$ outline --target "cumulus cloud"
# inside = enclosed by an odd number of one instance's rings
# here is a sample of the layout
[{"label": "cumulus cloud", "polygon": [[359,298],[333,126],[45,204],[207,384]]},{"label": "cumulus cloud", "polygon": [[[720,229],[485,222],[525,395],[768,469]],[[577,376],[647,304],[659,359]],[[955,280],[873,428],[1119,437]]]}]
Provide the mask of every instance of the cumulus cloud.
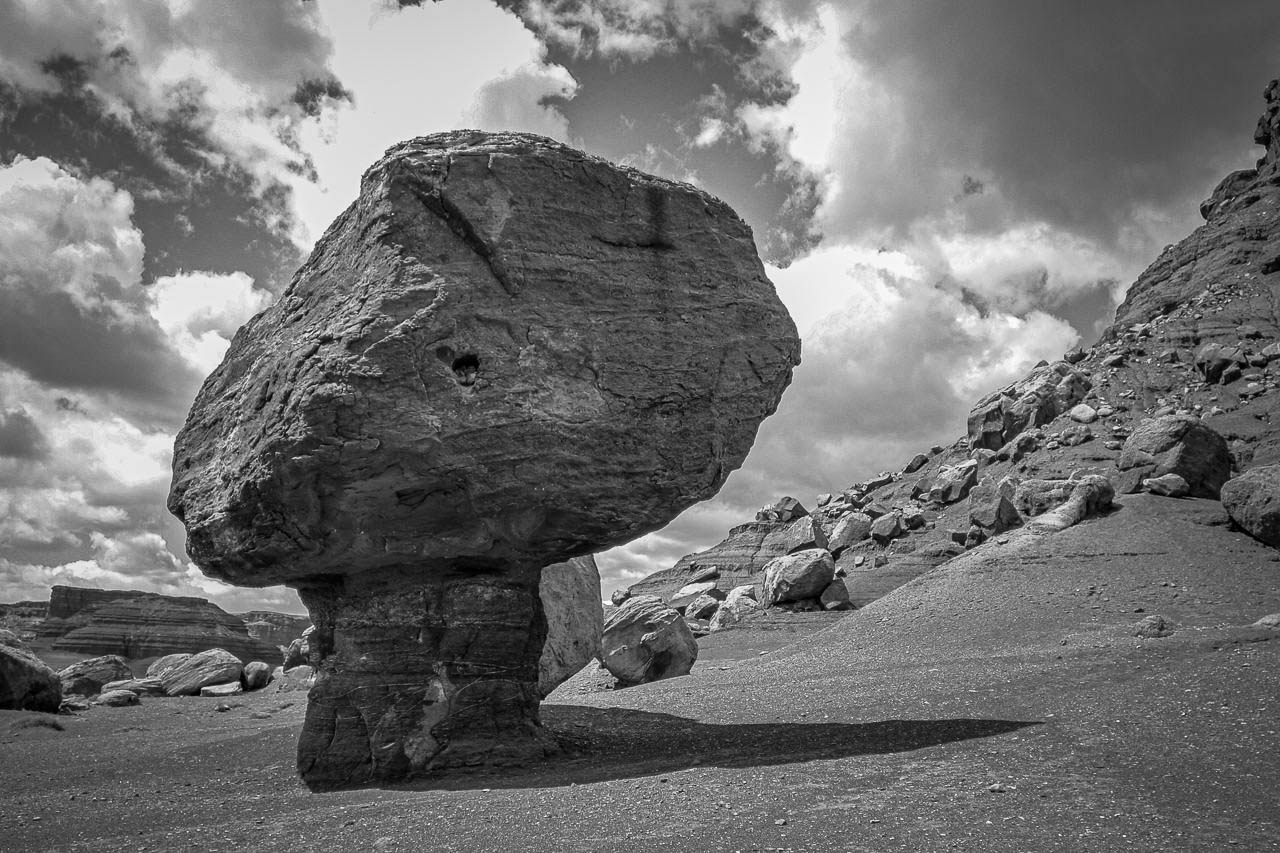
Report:
[{"label": "cumulus cloud", "polygon": [[165,277],[148,286],[141,279],[142,238],[132,221],[132,197],[103,179],[78,177],[42,157],[0,167],[0,555],[0,588],[44,586],[64,582],[194,593],[187,563],[178,557],[182,538],[164,512],[174,434],[204,374],[219,361],[236,329],[271,300],[246,274],[189,273]]},{"label": "cumulus cloud", "polygon": [[567,139],[569,130],[555,103],[574,94],[576,82],[566,69],[546,60],[544,46],[511,14],[489,3],[440,3],[390,10],[380,4],[333,0],[320,0],[321,23],[332,38],[333,52],[329,66],[354,97],[300,130],[298,140],[314,170],[315,180],[292,179],[297,242],[309,246],[357,194],[361,174],[390,146],[416,136],[465,127],[527,131]]},{"label": "cumulus cloud", "polygon": [[66,86],[93,94],[107,114],[145,135],[163,133],[165,124],[176,124],[197,135],[190,139],[215,169],[231,162],[252,177],[260,191],[280,184],[281,176],[307,169],[294,138],[303,124],[315,121],[322,100],[341,100],[345,91],[335,84],[315,85],[333,78],[326,64],[330,46],[313,7],[303,2],[260,2],[249,0],[89,0],[49,3],[38,0],[0,0],[0,78],[31,94],[50,94]]}]

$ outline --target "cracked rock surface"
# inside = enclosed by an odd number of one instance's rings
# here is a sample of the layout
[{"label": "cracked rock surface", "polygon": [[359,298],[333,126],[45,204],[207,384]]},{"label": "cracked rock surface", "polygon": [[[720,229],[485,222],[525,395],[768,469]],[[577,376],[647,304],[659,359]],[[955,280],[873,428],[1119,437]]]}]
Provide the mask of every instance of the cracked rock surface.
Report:
[{"label": "cracked rock surface", "polygon": [[537,592],[541,567],[616,545],[659,528],[688,506],[715,493],[748,453],[762,418],[773,412],[800,356],[797,331],[765,275],[749,229],[726,204],[694,188],[641,174],[532,135],[459,131],[414,139],[394,147],[364,175],[359,197],[331,226],[280,300],[245,326],[202,389],[176,442],[170,509],[186,524],[191,557],[212,577],[251,586],[285,583],[297,588],[311,612],[323,663],[300,744],[300,768],[308,783],[323,786],[402,778],[450,764],[538,756],[551,747],[537,721],[537,664],[547,627]]}]

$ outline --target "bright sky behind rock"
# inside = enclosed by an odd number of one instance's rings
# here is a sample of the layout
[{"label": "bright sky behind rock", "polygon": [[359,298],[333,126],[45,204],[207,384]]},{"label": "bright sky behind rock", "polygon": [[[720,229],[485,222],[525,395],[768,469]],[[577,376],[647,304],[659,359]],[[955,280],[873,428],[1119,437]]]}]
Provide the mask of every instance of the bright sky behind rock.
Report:
[{"label": "bright sky behind rock", "polygon": [[765,424],[749,459],[716,499],[688,511],[664,530],[598,557],[606,592],[719,541],[730,528],[785,493],[806,502],[959,436],[972,400],[1098,333],[1137,272],[1199,223],[1197,204],[1223,175],[1260,155],[1249,142],[1265,82],[1280,74],[1280,20],[1269,2],[975,0],[969,3],[764,0],[450,0],[398,4],[379,0],[0,0],[0,601],[45,598],[52,582],[207,596],[229,609],[301,609],[291,590],[238,590],[204,578],[185,558],[182,527],[164,511],[173,436],[199,386],[240,324],[276,298],[323,229],[356,194],[359,174],[395,141],[462,126],[537,132],[655,173],[695,183],[728,201],[752,225],[771,276],[801,329],[805,357],[778,413]]}]

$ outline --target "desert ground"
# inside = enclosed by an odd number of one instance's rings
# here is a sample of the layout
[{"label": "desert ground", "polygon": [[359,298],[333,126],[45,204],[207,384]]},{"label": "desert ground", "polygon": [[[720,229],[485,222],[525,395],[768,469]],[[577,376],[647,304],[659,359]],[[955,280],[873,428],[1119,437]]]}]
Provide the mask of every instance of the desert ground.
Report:
[{"label": "desert ground", "polygon": [[[1280,630],[1248,627],[1263,615],[1280,611],[1280,554],[1231,529],[1219,502],[1129,495],[1110,513],[1053,535],[1003,535],[856,612],[777,619],[709,636],[691,675],[627,690],[608,690],[594,665],[561,687],[543,706],[543,721],[563,743],[562,755],[537,766],[477,769],[399,786],[314,795],[294,775],[294,747],[306,694],[266,691],[234,698],[224,712],[212,698],[145,699],[139,708],[99,708],[69,717],[0,711],[0,836],[5,850],[75,850],[802,851],[1257,851],[1280,850],[1280,724]],[[1149,615],[1162,615],[1173,628],[1168,637],[1136,638],[1134,624]]]}]

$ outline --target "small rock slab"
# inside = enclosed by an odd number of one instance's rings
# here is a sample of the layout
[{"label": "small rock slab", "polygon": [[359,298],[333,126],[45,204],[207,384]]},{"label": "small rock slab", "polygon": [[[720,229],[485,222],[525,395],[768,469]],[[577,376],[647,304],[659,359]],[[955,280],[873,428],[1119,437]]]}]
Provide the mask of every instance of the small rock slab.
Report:
[{"label": "small rock slab", "polygon": [[243,693],[243,687],[239,681],[221,684],[202,687],[199,692],[200,697],[224,697],[236,695]]}]

